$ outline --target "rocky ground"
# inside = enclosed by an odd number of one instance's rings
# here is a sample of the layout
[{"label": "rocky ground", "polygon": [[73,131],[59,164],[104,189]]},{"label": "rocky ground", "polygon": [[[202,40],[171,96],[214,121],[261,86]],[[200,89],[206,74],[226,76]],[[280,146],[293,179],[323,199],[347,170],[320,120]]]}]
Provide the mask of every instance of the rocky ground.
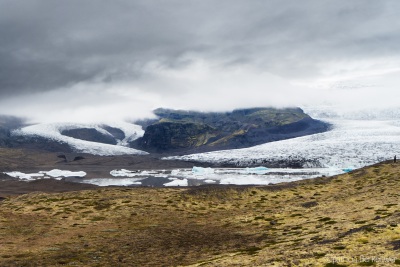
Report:
[{"label": "rocky ground", "polygon": [[386,162],[335,177],[322,178],[272,186],[246,187],[232,186],[226,187],[220,186],[185,188],[100,188],[60,193],[46,193],[38,192],[14,196],[4,196],[0,204],[0,266],[325,266],[400,266],[400,209],[399,205],[400,165]]}]

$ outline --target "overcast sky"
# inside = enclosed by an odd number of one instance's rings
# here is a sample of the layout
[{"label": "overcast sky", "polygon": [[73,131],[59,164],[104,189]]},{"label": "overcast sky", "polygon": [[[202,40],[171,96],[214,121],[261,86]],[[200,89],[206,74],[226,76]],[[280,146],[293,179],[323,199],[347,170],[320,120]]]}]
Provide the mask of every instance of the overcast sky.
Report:
[{"label": "overcast sky", "polygon": [[243,107],[266,106],[298,106],[331,103],[342,107],[361,108],[389,107],[399,105],[400,59],[400,1],[396,0],[186,0],[117,0],[110,1],[78,0],[59,1],[48,0],[0,0],[0,113],[28,117],[36,121],[84,121],[143,118],[150,115],[152,110],[158,107],[220,111]]}]

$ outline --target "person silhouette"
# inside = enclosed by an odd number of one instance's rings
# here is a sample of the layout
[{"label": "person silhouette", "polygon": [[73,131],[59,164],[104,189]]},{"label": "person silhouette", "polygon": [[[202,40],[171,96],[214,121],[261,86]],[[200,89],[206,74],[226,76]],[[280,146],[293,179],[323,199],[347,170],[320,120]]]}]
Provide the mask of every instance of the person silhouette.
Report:
[{"label": "person silhouette", "polygon": [[393,163],[396,163],[396,154],[394,157]]}]

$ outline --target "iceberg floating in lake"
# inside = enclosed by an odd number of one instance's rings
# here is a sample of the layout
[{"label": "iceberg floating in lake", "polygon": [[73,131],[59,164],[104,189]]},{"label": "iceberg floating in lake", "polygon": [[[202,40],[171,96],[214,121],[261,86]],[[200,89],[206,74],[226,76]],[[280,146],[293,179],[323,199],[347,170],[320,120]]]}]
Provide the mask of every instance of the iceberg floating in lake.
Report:
[{"label": "iceberg floating in lake", "polygon": [[64,170],[54,169],[50,171],[41,171],[38,173],[30,173],[28,174],[16,171],[12,172],[6,172],[4,173],[11,177],[18,178],[24,180],[33,180],[43,178],[49,178],[48,176],[53,177],[51,178],[70,177],[84,177],[86,176],[86,172],[82,171],[72,172],[73,171]]},{"label": "iceberg floating in lake", "polygon": [[93,178],[95,179],[91,179],[81,180],[82,184],[83,183],[91,184],[99,186],[124,186],[141,185],[140,179],[134,178]]},{"label": "iceberg floating in lake", "polygon": [[84,177],[86,176],[86,172],[82,171],[72,172],[73,171],[64,170],[54,169],[50,171],[44,171],[38,172],[44,174],[45,174],[54,178],[59,177]]},{"label": "iceberg floating in lake", "polygon": [[208,168],[198,167],[194,166],[192,169],[192,173],[197,175],[212,174],[214,173],[214,169],[213,169],[209,167]]},{"label": "iceberg floating in lake", "polygon": [[267,173],[269,169],[265,167],[261,166],[257,167],[250,168],[248,167],[243,170],[243,173],[248,174],[263,174]]},{"label": "iceberg floating in lake", "polygon": [[171,171],[171,175],[177,175],[181,172],[180,171],[179,169],[175,169]]},{"label": "iceberg floating in lake", "polygon": [[121,170],[114,170],[110,171],[110,175],[114,176],[115,177],[133,177],[138,175],[137,172],[124,169],[119,169]]},{"label": "iceberg floating in lake", "polygon": [[14,178],[16,178],[24,180],[32,180],[36,178],[43,177],[44,175],[45,174],[37,173],[32,173],[28,174],[16,171],[12,171],[14,172],[5,172],[3,173]]},{"label": "iceberg floating in lake", "polygon": [[356,168],[350,167],[342,169],[343,172],[347,173],[352,171]]}]

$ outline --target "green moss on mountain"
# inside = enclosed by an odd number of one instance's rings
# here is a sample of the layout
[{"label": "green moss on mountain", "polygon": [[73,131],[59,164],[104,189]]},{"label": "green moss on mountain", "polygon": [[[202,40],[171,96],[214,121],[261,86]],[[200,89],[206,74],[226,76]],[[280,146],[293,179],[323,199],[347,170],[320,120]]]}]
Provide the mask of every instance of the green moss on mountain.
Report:
[{"label": "green moss on mountain", "polygon": [[208,113],[191,111],[164,109],[156,109],[154,112],[158,119],[142,123],[143,126],[147,126],[143,137],[135,142],[134,146],[152,152],[166,152],[186,150],[203,151],[207,151],[220,149],[241,148],[268,142],[291,138],[324,131],[327,129],[327,125],[319,121],[314,120],[299,108],[288,108],[284,109],[268,108],[253,108],[249,109],[241,109],[230,112],[212,112]]},{"label": "green moss on mountain", "polygon": [[146,138],[143,138],[143,146],[151,148],[152,147],[163,150],[186,148],[195,148],[207,144],[210,138],[215,137],[215,129],[206,124],[177,121],[165,121],[161,120],[161,121],[147,127],[146,132]]},{"label": "green moss on mountain", "polygon": [[249,109],[240,109],[229,112],[208,112],[210,113],[178,110],[164,109],[157,109],[153,112],[159,117],[161,121],[180,122],[193,122],[206,124],[218,128],[222,128],[231,130],[235,128],[240,124],[260,126],[279,126],[295,122],[305,118],[309,118],[309,116],[303,112],[303,110],[299,108],[288,108],[284,109],[268,108],[253,108]]}]

